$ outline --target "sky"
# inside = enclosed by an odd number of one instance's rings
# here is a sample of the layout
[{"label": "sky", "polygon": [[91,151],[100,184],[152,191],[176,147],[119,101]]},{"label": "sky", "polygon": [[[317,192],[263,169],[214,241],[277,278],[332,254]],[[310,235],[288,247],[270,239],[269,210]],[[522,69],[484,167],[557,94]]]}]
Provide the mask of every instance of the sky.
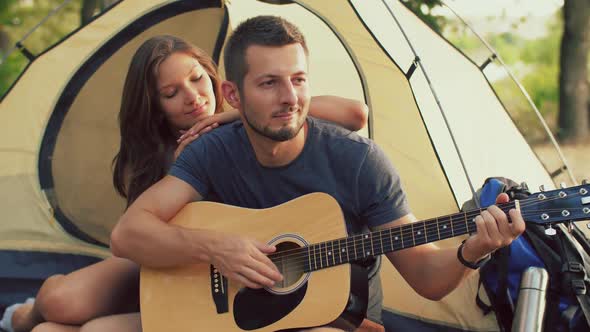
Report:
[{"label": "sky", "polygon": [[557,9],[563,5],[563,0],[443,0],[461,15],[467,17],[477,17],[496,16],[501,15],[504,10],[507,16],[511,17],[532,16],[546,16],[554,13]]},{"label": "sky", "polygon": [[[563,0],[442,0],[470,24],[478,32],[482,34],[492,33],[496,34],[506,32],[516,33],[524,38],[532,39],[541,37],[547,33],[547,26],[549,22],[554,21],[556,12],[563,6]],[[445,6],[437,7],[433,10],[433,14],[446,16],[455,20],[455,16]],[[517,29],[512,25],[516,23]]]}]

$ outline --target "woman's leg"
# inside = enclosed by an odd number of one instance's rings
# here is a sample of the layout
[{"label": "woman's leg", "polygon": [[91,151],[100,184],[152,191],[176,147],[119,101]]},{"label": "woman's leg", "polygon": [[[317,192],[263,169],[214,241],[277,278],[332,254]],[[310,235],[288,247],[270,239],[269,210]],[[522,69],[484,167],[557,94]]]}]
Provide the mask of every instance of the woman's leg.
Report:
[{"label": "woman's leg", "polygon": [[79,326],[74,326],[58,324],[49,322],[45,322],[38,325],[31,330],[31,332],[77,332],[81,331]]},{"label": "woman's leg", "polygon": [[48,278],[42,286],[33,305],[19,307],[14,314],[12,320],[15,332],[28,331],[34,326],[45,321],[69,325],[81,325],[94,318],[109,315],[137,311],[139,298],[139,268],[137,264],[125,259],[115,257],[111,257],[102,261],[66,275],[58,275]]},{"label": "woman's leg", "polygon": [[101,317],[90,321],[81,327],[80,332],[106,332],[104,331],[113,332],[141,332],[141,322],[139,313],[130,313],[126,314],[123,314]]}]

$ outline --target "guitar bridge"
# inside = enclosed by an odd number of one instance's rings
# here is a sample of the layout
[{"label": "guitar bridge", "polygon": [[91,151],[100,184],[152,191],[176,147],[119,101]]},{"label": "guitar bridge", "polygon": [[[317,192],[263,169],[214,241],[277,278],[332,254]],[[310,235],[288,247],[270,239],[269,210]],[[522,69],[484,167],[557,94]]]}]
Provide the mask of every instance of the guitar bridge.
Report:
[{"label": "guitar bridge", "polygon": [[211,291],[212,295],[216,308],[218,314],[227,313],[229,309],[228,304],[228,295],[227,293],[228,289],[228,285],[227,278],[221,275],[221,273],[212,265],[210,265]]}]

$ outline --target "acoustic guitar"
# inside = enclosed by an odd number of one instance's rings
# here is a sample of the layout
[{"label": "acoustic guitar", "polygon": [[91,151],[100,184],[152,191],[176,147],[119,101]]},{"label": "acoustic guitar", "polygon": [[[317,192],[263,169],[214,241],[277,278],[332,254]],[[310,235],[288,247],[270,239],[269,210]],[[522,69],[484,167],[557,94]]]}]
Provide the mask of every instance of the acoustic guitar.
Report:
[{"label": "acoustic guitar", "polygon": [[[360,324],[366,312],[367,286],[365,269],[352,263],[371,257],[428,243],[475,232],[474,218],[483,210],[478,209],[435,218],[364,234],[348,236],[340,207],[334,198],[325,193],[312,193],[269,209],[248,209],[210,202],[197,202],[188,204],[171,220],[172,224],[185,228],[206,229],[243,235],[277,246],[277,251],[268,256],[276,265],[284,277],[283,281],[271,288],[255,290],[225,279],[210,263],[163,269],[141,268],[140,294],[142,327],[144,332],[183,331],[272,331],[334,324],[345,329],[351,329]],[[544,225],[550,229],[553,224],[579,220],[590,219],[590,185],[584,185],[536,193],[525,199],[498,205],[503,211],[519,206],[526,222]]]}]

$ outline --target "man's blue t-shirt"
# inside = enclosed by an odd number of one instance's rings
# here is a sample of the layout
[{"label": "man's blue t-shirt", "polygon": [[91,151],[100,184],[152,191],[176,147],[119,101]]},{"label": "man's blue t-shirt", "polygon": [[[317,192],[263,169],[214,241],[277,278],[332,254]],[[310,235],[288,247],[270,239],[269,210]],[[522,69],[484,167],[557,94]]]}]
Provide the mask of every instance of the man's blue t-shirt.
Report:
[{"label": "man's blue t-shirt", "polygon": [[173,165],[169,174],[179,178],[193,186],[205,199],[216,197],[221,203],[250,208],[266,208],[278,205],[305,194],[316,192],[328,193],[336,199],[342,208],[349,233],[357,233],[366,228],[380,225],[397,219],[409,213],[405,195],[401,187],[399,176],[380,148],[371,140],[330,123],[309,117],[308,122],[308,132],[304,148],[298,157],[286,166],[271,168],[262,166],[258,161],[241,122],[235,122],[212,131],[187,146]]},{"label": "man's blue t-shirt", "polygon": [[[409,208],[397,173],[380,148],[371,140],[325,121],[308,117],[308,132],[303,150],[297,158],[287,165],[274,168],[262,166],[257,160],[242,123],[236,122],[216,129],[188,145],[172,166],[169,173],[193,186],[204,199],[213,199],[229,205],[251,208],[270,208],[308,193],[319,192],[328,193],[336,199],[343,212],[349,234],[355,234],[397,219],[409,213]],[[376,322],[380,322],[382,294],[378,274],[374,273],[369,284],[369,305],[367,317]]]}]

